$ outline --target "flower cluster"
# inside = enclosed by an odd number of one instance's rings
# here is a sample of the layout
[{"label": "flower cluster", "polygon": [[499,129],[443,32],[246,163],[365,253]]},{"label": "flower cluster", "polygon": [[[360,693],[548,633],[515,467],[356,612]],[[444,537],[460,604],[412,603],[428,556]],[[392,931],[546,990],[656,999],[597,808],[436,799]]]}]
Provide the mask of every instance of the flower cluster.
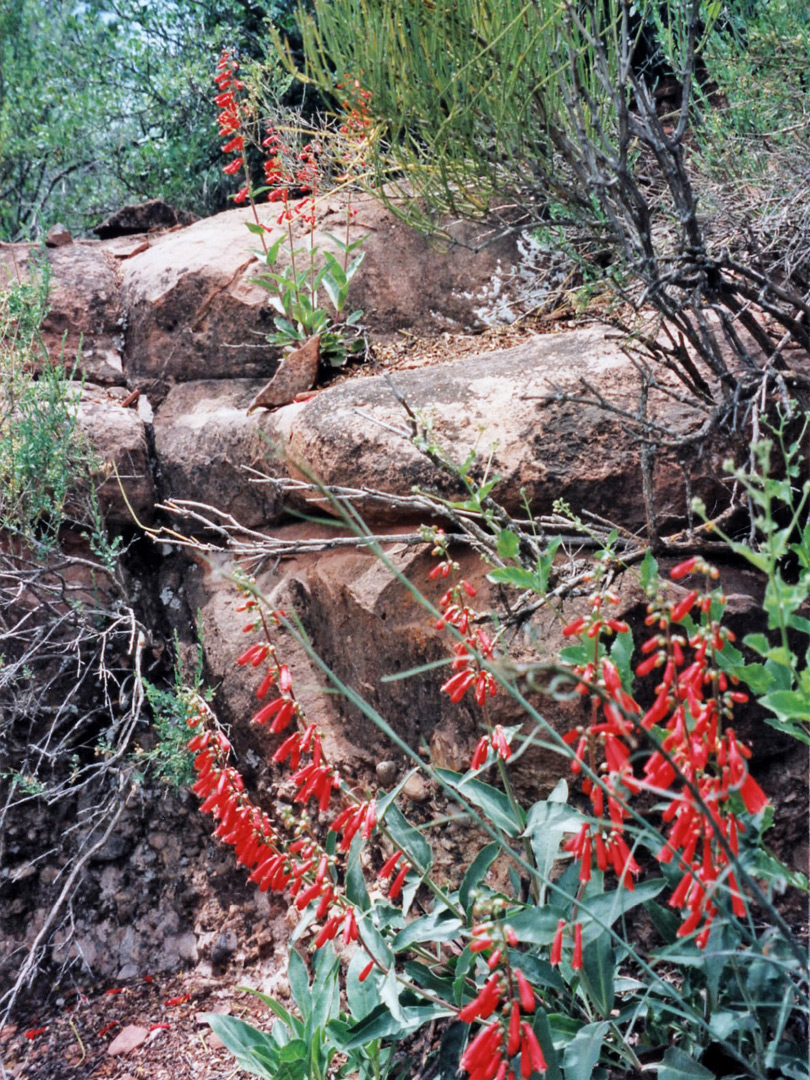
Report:
[{"label": "flower cluster", "polygon": [[[751,753],[728,724],[737,705],[748,701],[747,695],[736,689],[736,679],[726,675],[719,665],[719,655],[734,635],[720,624],[718,616],[726,600],[718,590],[710,591],[709,583],[717,577],[717,570],[696,557],[677,565],[670,573],[675,581],[696,573],[704,576],[704,586],[691,589],[677,603],[652,603],[646,622],[656,632],[641,646],[646,658],[635,669],[639,675],[661,670],[654,703],[641,720],[645,727],[659,725],[666,733],[660,749],[646,761],[642,786],[671,796],[662,818],[668,826],[666,842],[656,854],[660,863],[676,860],[683,874],[668,903],[682,912],[681,936],[697,932],[697,944],[704,947],[717,911],[716,896],[717,887],[722,882],[730,895],[734,915],[745,916],[745,906],[728,857],[738,855],[738,837],[745,827],[733,808],[737,798],[748,813],[757,814],[767,807],[767,798],[745,764]],[[700,612],[701,622],[689,631],[683,624],[692,611]]]},{"label": "flower cluster", "polygon": [[344,114],[344,119],[338,130],[338,140],[337,155],[343,167],[343,173],[337,179],[342,183],[348,183],[362,176],[366,167],[366,156],[372,123],[370,112],[371,93],[363,87],[359,79],[347,74],[342,82],[336,85],[342,96],[341,104]]},{"label": "flower cluster", "polygon": [[[268,202],[282,203],[282,209],[276,221],[277,225],[288,224],[299,218],[311,229],[315,227],[317,198],[320,176],[318,157],[319,146],[313,142],[308,142],[296,153],[284,142],[275,126],[271,123],[266,126],[266,135],[261,144],[267,155],[263,164],[264,176],[264,186],[259,193],[268,192]],[[293,193],[307,197],[293,200]]]},{"label": "flower cluster", "polygon": [[[590,615],[576,619],[563,630],[565,637],[578,638],[591,657],[576,666],[579,692],[590,698],[591,722],[565,734],[564,741],[573,747],[571,771],[582,775],[581,788],[590,800],[593,818],[565,846],[580,863],[580,890],[590,881],[593,862],[602,871],[613,869],[621,886],[631,889],[639,869],[625,838],[630,796],[647,789],[669,800],[662,816],[669,832],[656,857],[663,864],[677,859],[683,874],[668,903],[682,912],[681,937],[697,932],[696,943],[704,948],[717,910],[717,890],[721,884],[728,890],[734,914],[744,914],[745,906],[729,862],[744,826],[733,809],[735,793],[749,813],[759,813],[768,801],[745,764],[751,752],[737,740],[733,728],[726,726],[735,706],[748,700],[719,666],[719,655],[733,635],[719,623],[724,597],[709,588],[718,571],[696,557],[675,566],[670,575],[676,582],[694,573],[704,575],[704,586],[692,588],[681,598],[670,602],[659,596],[649,605],[646,623],[656,631],[641,647],[643,658],[634,670],[641,679],[660,671],[653,703],[645,712],[623,686],[618,669],[606,652],[602,638],[629,630],[623,622],[605,616],[606,605],[617,600],[609,590],[593,593]],[[661,731],[660,747],[648,757],[641,778],[635,775],[631,757],[635,730]]]},{"label": "flower cluster", "polygon": [[[214,836],[233,847],[237,862],[249,871],[249,879],[262,891],[287,892],[300,912],[312,904],[314,911],[314,948],[339,937],[347,945],[359,939],[355,910],[338,888],[338,858],[330,845],[321,846],[306,810],[299,820],[292,815],[279,826],[250,799],[239,771],[228,762],[231,746],[209,706],[199,698],[196,710],[187,722],[194,732],[188,744],[193,754],[197,778],[192,790],[202,799],[201,810],[217,820]],[[325,760],[321,737],[314,724],[306,724],[294,692],[290,667],[278,659],[270,630],[284,619],[283,611],[264,613],[250,593],[239,607],[253,617],[242,629],[247,633],[262,632],[264,640],[251,643],[235,661],[240,668],[257,670],[262,676],[255,693],[260,705],[250,721],[276,735],[286,735],[272,754],[272,762],[291,770],[291,784],[297,789],[292,802],[306,808],[317,802],[317,813],[327,813],[333,793],[341,789],[339,775]],[[333,818],[328,829],[338,835],[337,853],[347,853],[356,834],[369,841],[377,825],[376,799],[362,801],[342,792],[351,802]],[[386,880],[400,863],[388,896],[393,900],[399,895],[410,867],[399,850],[383,866],[378,877]],[[372,961],[363,972],[365,978],[373,966]]]},{"label": "flower cluster", "polygon": [[[478,705],[484,707],[488,698],[496,695],[497,685],[494,678],[482,665],[480,659],[491,660],[494,655],[494,642],[485,630],[473,626],[479,615],[467,602],[477,596],[477,589],[462,577],[449,587],[438,600],[441,616],[435,625],[440,630],[452,625],[464,639],[453,642],[454,658],[451,665],[453,675],[441,686],[441,692],[447,693],[453,703],[459,703],[471,687]],[[432,553],[443,557],[428,573],[429,580],[445,579],[459,571],[458,563],[449,559],[447,551],[447,539],[442,529],[435,531],[435,546]]]},{"label": "flower cluster", "polygon": [[227,50],[222,53],[218,62],[215,80],[218,91],[214,98],[215,103],[221,111],[218,117],[219,136],[225,140],[222,147],[223,153],[235,155],[233,159],[225,165],[223,170],[229,177],[244,172],[245,184],[233,199],[236,203],[246,202],[250,194],[250,182],[245,147],[245,138],[243,128],[243,120],[237,95],[245,86],[236,75],[238,64]]},{"label": "flower cluster", "polygon": [[486,964],[491,974],[475,998],[459,1011],[458,1019],[464,1022],[489,1021],[472,1040],[461,1058],[461,1067],[468,1072],[471,1080],[515,1080],[515,1073],[510,1062],[520,1053],[520,1076],[526,1080],[534,1073],[547,1071],[547,1064],[532,1026],[524,1017],[535,1010],[535,993],[526,977],[519,967],[510,964],[507,946],[515,947],[519,941],[511,927],[490,923],[482,923],[473,927],[470,951],[476,954],[486,954]]}]

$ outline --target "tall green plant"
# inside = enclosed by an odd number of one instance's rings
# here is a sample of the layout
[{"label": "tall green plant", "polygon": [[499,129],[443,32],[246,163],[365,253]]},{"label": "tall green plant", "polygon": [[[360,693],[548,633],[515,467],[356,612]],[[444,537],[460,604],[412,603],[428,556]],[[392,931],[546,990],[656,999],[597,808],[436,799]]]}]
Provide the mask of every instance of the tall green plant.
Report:
[{"label": "tall green plant", "polygon": [[0,526],[25,536],[54,539],[62,519],[68,493],[87,484],[93,457],[77,426],[78,391],[81,383],[74,382],[62,363],[51,361],[39,338],[39,327],[48,310],[48,280],[45,272],[28,283],[12,283],[0,292]]},{"label": "tall green plant", "polygon": [[[810,227],[805,216],[788,213],[778,185],[770,203],[746,197],[744,184],[708,178],[692,148],[701,116],[712,109],[709,42],[724,29],[721,4],[699,0],[586,0],[582,3],[464,0],[455,5],[380,0],[347,0],[346,4],[321,6],[318,21],[301,17],[306,63],[302,77],[329,87],[335,71],[362,72],[379,132],[372,161],[374,188],[429,229],[442,212],[488,215],[510,230],[550,220],[610,264],[610,285],[639,316],[633,331],[649,353],[680,379],[695,409],[711,408],[722,423],[738,395],[752,399],[762,382],[775,390],[782,351],[791,344],[803,358],[810,354],[806,289]],[[785,167],[785,184],[797,206],[804,202],[805,175]],[[786,123],[806,146],[807,129],[801,99]],[[638,55],[644,34],[653,35],[657,53],[654,67]],[[789,371],[781,377],[807,405],[805,383]],[[653,310],[666,331],[648,317]]]}]

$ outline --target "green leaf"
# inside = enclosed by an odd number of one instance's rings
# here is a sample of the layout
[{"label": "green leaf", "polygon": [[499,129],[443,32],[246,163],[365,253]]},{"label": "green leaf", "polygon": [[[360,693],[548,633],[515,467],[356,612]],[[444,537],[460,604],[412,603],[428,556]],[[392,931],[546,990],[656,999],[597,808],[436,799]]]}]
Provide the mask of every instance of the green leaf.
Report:
[{"label": "green leaf", "polygon": [[602,933],[595,940],[584,945],[583,956],[582,983],[600,1015],[604,1017],[608,1016],[613,1007],[615,995],[614,985],[616,964],[615,955],[610,936],[606,933]]},{"label": "green leaf", "polygon": [[336,312],[340,312],[340,288],[331,275],[325,275],[322,282],[323,286],[326,291],[332,305]]},{"label": "green leaf", "polygon": [[609,654],[619,673],[623,687],[628,691],[632,690],[634,683],[634,674],[632,666],[634,647],[633,635],[629,632],[616,633],[615,639],[609,650]]},{"label": "green leaf", "polygon": [[439,1080],[456,1080],[459,1064],[469,1032],[469,1025],[459,1022],[449,1024],[442,1037],[439,1053]]},{"label": "green leaf", "polygon": [[370,902],[360,856],[365,844],[362,834],[357,833],[352,841],[347,862],[345,882],[346,897],[353,906],[364,912],[370,908]]},{"label": "green leaf", "polygon": [[374,968],[363,982],[359,982],[359,976],[367,964],[367,958],[364,952],[358,949],[353,955],[348,970],[346,978],[346,993],[347,1001],[352,1020],[356,1023],[366,1018],[381,1004],[378,986],[378,973]]},{"label": "green leaf", "polygon": [[431,847],[420,832],[412,825],[408,821],[394,803],[389,803],[381,814],[378,807],[378,820],[384,815],[385,824],[393,840],[406,856],[411,864],[422,877],[430,870],[433,862],[433,855]]},{"label": "green leaf", "polygon": [[566,831],[570,832],[575,831],[582,825],[583,817],[579,811],[567,805],[568,792],[567,785],[563,779],[557,786],[548,799],[535,803],[529,811],[525,835],[530,837],[537,870],[542,880],[547,879],[551,869],[558,857],[561,842]]},{"label": "green leaf", "polygon": [[575,1037],[583,1025],[580,1021],[566,1015],[557,1013],[549,1013],[547,1017],[553,1040],[553,1044],[556,1050],[564,1049]]},{"label": "green leaf", "polygon": [[364,313],[362,309],[357,309],[349,314],[344,321],[346,326],[353,326],[359,322]]},{"label": "green leaf", "polygon": [[497,568],[486,575],[490,582],[498,584],[507,584],[517,588],[533,590],[539,592],[543,592],[543,584],[540,576],[535,572],[520,567],[510,566]]},{"label": "green leaf", "polygon": [[508,920],[521,942],[528,944],[541,945],[550,945],[554,939],[560,914],[559,909],[528,907],[515,915],[510,915]]},{"label": "green leaf", "polygon": [[666,944],[674,944],[677,940],[677,931],[682,921],[676,913],[652,900],[643,904],[648,912],[655,928],[661,936]]},{"label": "green leaf", "polygon": [[658,1080],[715,1080],[715,1074],[698,1063],[687,1053],[675,1047],[669,1047],[665,1053],[662,1063],[657,1066],[658,1074]]},{"label": "green leaf", "polygon": [[563,1054],[563,1065],[565,1073],[565,1080],[590,1080],[601,1053],[602,1044],[609,1025],[605,1020],[600,1022],[588,1024],[581,1028],[565,1048]]},{"label": "green leaf", "polygon": [[603,932],[600,925],[611,926],[617,919],[633,908],[655,898],[665,887],[666,883],[663,878],[655,878],[638,884],[632,891],[622,888],[587,898],[585,904],[588,910],[583,912],[580,920],[583,925],[583,943],[590,941]]},{"label": "green leaf", "polygon": [[316,953],[314,962],[315,976],[311,992],[311,1027],[313,1032],[324,1027],[328,1020],[335,1018],[340,1014],[340,988],[338,976],[340,959],[329,945],[328,945]]},{"label": "green leaf", "polygon": [[269,1035],[234,1017],[215,1013],[205,1013],[202,1018],[236,1058],[240,1068],[264,1080],[276,1080],[279,1062],[279,1049]]},{"label": "green leaf", "polygon": [[467,870],[459,890],[459,901],[469,917],[469,910],[472,903],[472,895],[478,888],[501,849],[501,845],[496,842],[487,845],[479,851],[474,860]]},{"label": "green leaf", "polygon": [[303,1032],[304,1026],[301,1021],[270,996],[261,992],[248,987],[238,987],[239,990],[250,994],[260,999],[294,1034],[299,1035]]},{"label": "green leaf", "polygon": [[434,1019],[455,1015],[452,1011],[436,1005],[404,1007],[401,1011],[403,1020],[397,1020],[387,1005],[383,1003],[361,1022],[350,1029],[347,1040],[343,1047],[345,1051],[365,1045],[376,1039],[396,1037],[400,1038],[415,1031],[420,1027]]},{"label": "green leaf", "polygon": [[302,1063],[310,1056],[310,1044],[302,1039],[295,1039],[286,1044],[279,1050],[279,1062],[282,1064],[291,1064]]},{"label": "green leaf", "polygon": [[774,682],[773,674],[766,665],[751,663],[736,667],[734,673],[743,680],[752,692],[758,696],[766,693]]},{"label": "green leaf", "polygon": [[346,271],[346,280],[349,285],[365,259],[365,252],[361,252],[358,256],[355,257],[349,265]]},{"label": "green leaf", "polygon": [[532,1022],[532,1026],[541,1048],[547,1065],[547,1071],[543,1076],[543,1080],[562,1080],[562,1075],[548,1018],[545,1012],[537,1007]]},{"label": "green leaf", "polygon": [[764,657],[768,655],[771,646],[768,638],[763,633],[747,634],[743,639],[743,644],[748,648]]},{"label": "green leaf", "polygon": [[248,230],[253,234],[262,236],[266,234],[266,231],[262,225],[256,222],[247,221],[245,224]]},{"label": "green leaf", "polygon": [[658,562],[652,554],[648,549],[640,566],[640,583],[643,590],[648,593],[657,589],[659,580]]},{"label": "green leaf", "polygon": [[436,774],[446,783],[470,802],[482,809],[493,825],[510,837],[520,836],[525,824],[523,820],[518,820],[506,795],[497,789],[471,777],[464,778],[461,774],[445,769],[435,769]]},{"label": "green leaf", "polygon": [[446,942],[456,938],[463,925],[460,919],[447,909],[440,909],[413,921],[397,934],[392,944],[395,953],[400,953],[415,943],[428,942]]},{"label": "green leaf", "polygon": [[509,949],[509,956],[510,962],[513,968],[520,968],[533,986],[546,986],[561,990],[564,986],[564,981],[558,969],[551,966],[549,962],[538,957],[530,952],[520,952],[515,949]]},{"label": "green leaf", "polygon": [[309,978],[305,963],[296,949],[290,949],[288,959],[288,979],[293,998],[305,1023],[309,1020],[311,1009]]},{"label": "green leaf", "polygon": [[501,559],[512,559],[517,556],[519,549],[519,539],[515,532],[507,528],[500,530],[497,541],[497,552]]},{"label": "green leaf", "polygon": [[393,954],[386,942],[372,921],[372,910],[362,915],[357,921],[359,936],[369,955],[384,969],[388,969],[394,961]]},{"label": "green leaf", "polygon": [[714,1039],[721,1040],[727,1040],[739,1032],[746,1031],[753,1031],[756,1027],[756,1021],[754,1017],[748,1014],[732,1010],[716,1010],[711,1015],[709,1021],[709,1030]]},{"label": "green leaf", "polygon": [[405,1021],[400,1000],[400,987],[393,964],[378,986],[381,1000],[396,1021],[404,1026]]},{"label": "green leaf", "polygon": [[797,691],[779,690],[761,697],[760,703],[778,716],[781,721],[810,721],[810,696]]}]

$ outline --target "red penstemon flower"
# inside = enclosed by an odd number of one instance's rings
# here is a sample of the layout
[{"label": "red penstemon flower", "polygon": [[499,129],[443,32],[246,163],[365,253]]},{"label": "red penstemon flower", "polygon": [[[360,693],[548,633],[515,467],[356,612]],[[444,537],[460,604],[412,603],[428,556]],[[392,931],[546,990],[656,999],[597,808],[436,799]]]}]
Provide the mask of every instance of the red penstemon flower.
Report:
[{"label": "red penstemon flower", "polygon": [[[376,799],[355,798],[336,815],[329,829],[339,834],[336,854],[328,855],[314,835],[301,834],[302,822],[293,825],[299,834],[290,835],[288,825],[274,823],[249,797],[239,772],[227,762],[231,747],[208,704],[199,698],[197,710],[187,723],[193,732],[189,741],[197,777],[192,789],[202,799],[201,810],[215,818],[214,836],[233,847],[237,861],[249,871],[249,879],[262,891],[288,892],[298,910],[314,905],[313,942],[315,949],[339,937],[345,946],[358,940],[358,926],[354,911],[336,884],[340,877],[337,864],[358,834],[368,842],[377,826]],[[295,696],[293,675],[288,665],[278,659],[270,628],[282,625],[283,611],[266,613],[249,599],[241,606],[255,617],[244,629],[249,633],[262,632],[267,640],[251,644],[236,660],[242,670],[256,670],[262,677],[256,694],[261,700],[274,686],[279,694],[256,711],[252,722],[277,735],[294,723],[297,729],[285,736],[272,755],[272,762],[291,771],[291,782],[297,789],[293,802],[306,806],[315,801],[318,812],[327,813],[334,793],[340,789],[339,776],[325,759],[321,738],[314,724],[305,725]],[[397,899],[411,866],[403,858],[389,891],[390,900]],[[403,856],[397,851],[383,869],[388,876]]]},{"label": "red penstemon flower", "polygon": [[[485,629],[473,626],[480,616],[467,602],[477,597],[477,588],[465,579],[461,578],[444,591],[438,602],[441,616],[435,625],[438,630],[452,626],[463,636],[463,640],[456,640],[453,645],[454,658],[451,664],[453,674],[440,688],[440,692],[446,693],[454,704],[459,703],[471,688],[476,702],[485,712],[485,717],[489,727],[488,702],[497,693],[497,684],[493,674],[484,667],[483,662],[494,660],[495,643]],[[506,760],[513,754],[506,734],[500,725],[495,725],[493,729],[477,743],[471,762],[471,769],[477,769],[486,763],[490,745],[499,758]],[[447,551],[447,537],[441,529],[435,531],[436,544],[431,554],[442,558],[428,573],[429,580],[445,579],[459,570],[458,564],[450,560]]]},{"label": "red penstemon flower", "polygon": [[[744,912],[744,902],[717,833],[735,839],[743,827],[731,809],[730,797],[736,792],[749,813],[762,812],[768,799],[750,773],[746,761],[751,751],[737,743],[732,727],[723,727],[736,705],[748,699],[733,688],[734,682],[717,666],[716,658],[733,635],[711,618],[714,603],[723,604],[722,594],[708,591],[718,571],[696,556],[677,565],[670,574],[675,581],[696,573],[704,576],[705,588],[691,588],[679,601],[651,604],[646,622],[655,632],[641,647],[642,658],[635,670],[639,679],[658,673],[653,705],[644,712],[622,686],[621,676],[600,642],[605,634],[627,632],[626,623],[605,617],[606,605],[616,600],[608,591],[592,594],[590,616],[580,616],[562,630],[565,637],[578,637],[591,651],[591,661],[575,668],[579,691],[590,700],[591,722],[562,736],[572,749],[571,772],[582,777],[582,790],[590,799],[593,819],[566,843],[566,850],[580,862],[580,899],[589,884],[593,859],[600,871],[613,870],[621,887],[630,889],[639,870],[625,837],[629,798],[644,787],[670,799],[664,818],[666,841],[656,856],[661,863],[676,860],[684,874],[668,903],[682,912],[681,936],[696,933],[697,944],[704,946],[717,909],[718,882],[724,882],[734,913]],[[639,780],[633,769],[630,740],[635,724],[646,730],[664,729],[661,750],[650,754]],[[552,947],[552,963],[561,960],[562,931],[560,927]],[[686,618],[697,613],[700,624],[689,636],[682,629]],[[601,782],[583,773],[585,764]]]},{"label": "red penstemon flower", "polygon": [[510,1060],[519,1052],[521,1056],[521,1074],[527,1077],[534,1071],[543,1071],[546,1067],[541,1050],[530,1024],[523,1017],[535,1010],[535,994],[524,973],[511,965],[508,947],[514,948],[519,942],[513,929],[500,923],[482,923],[473,927],[470,950],[479,955],[489,952],[486,964],[491,973],[474,998],[458,1011],[458,1019],[467,1023],[486,1022],[468,1045],[461,1059],[461,1067],[468,1072],[471,1080],[485,1080],[507,1075]]}]

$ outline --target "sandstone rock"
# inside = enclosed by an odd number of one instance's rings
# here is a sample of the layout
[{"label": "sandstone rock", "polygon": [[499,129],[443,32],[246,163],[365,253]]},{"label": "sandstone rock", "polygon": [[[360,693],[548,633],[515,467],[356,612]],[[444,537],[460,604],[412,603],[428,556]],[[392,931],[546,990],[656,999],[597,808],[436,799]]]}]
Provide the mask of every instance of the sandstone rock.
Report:
[{"label": "sandstone rock", "polygon": [[188,225],[197,220],[194,214],[175,208],[162,199],[153,199],[143,203],[124,206],[110,214],[104,221],[92,230],[101,239],[106,239],[149,231],[150,229],[165,228]]},{"label": "sandstone rock", "polygon": [[[602,328],[595,328],[558,335],[544,335],[516,348],[396,374],[393,381],[407,404],[430,423],[435,442],[459,464],[473,447],[478,447],[478,460],[471,470],[471,477],[500,476],[492,496],[512,512],[523,512],[524,495],[536,515],[549,514],[556,499],[565,499],[577,513],[585,509],[632,530],[645,525],[638,447],[628,435],[624,419],[592,405],[567,402],[557,392],[579,393],[584,378],[614,405],[635,414],[639,388],[632,364]],[[353,380],[325,389],[287,422],[286,448],[291,463],[301,463],[324,483],[408,495],[415,486],[452,499],[465,498],[463,486],[431,463],[408,439],[407,418],[385,375]],[[665,518],[682,520],[686,509],[682,475],[672,459],[661,454],[656,475],[658,508]],[[718,462],[706,459],[693,479],[693,491],[711,504],[723,495]],[[653,403],[661,423],[687,430],[696,420],[684,407],[662,396]],[[370,502],[359,507],[370,520],[391,519],[384,506]],[[259,420],[282,436],[280,412]]]},{"label": "sandstone rock", "polygon": [[[394,384],[411,407],[431,423],[436,442],[459,463],[478,445],[479,457],[471,475],[482,479],[491,447],[495,447],[489,473],[502,477],[492,495],[512,512],[522,513],[524,492],[536,515],[551,513],[555,499],[566,499],[576,512],[586,509],[634,531],[645,522],[638,446],[628,437],[624,420],[593,405],[569,403],[557,396],[558,388],[575,394],[584,378],[615,405],[634,413],[638,405],[635,370],[616,344],[599,328],[539,337],[517,348],[395,374]],[[296,471],[297,464],[327,484],[408,496],[415,486],[454,500],[465,496],[462,484],[432,464],[410,441],[405,413],[385,375],[350,379],[322,391],[314,398],[247,419],[242,412],[257,384],[244,380],[191,383],[173,389],[158,414],[154,432],[169,495],[216,505],[252,527],[273,523],[285,508],[270,486],[260,487],[241,466],[248,465],[274,477]],[[664,523],[684,520],[686,499],[681,469],[664,453],[656,462],[657,504]],[[725,499],[719,456],[708,453],[692,468],[692,491],[712,505]],[[369,498],[356,505],[369,522],[403,522],[403,510]],[[683,430],[695,421],[682,406],[668,398],[654,401],[661,421]],[[271,460],[270,446],[283,446],[290,461]]]},{"label": "sandstone rock", "polygon": [[67,227],[60,223],[55,225],[46,233],[45,240],[46,247],[60,247],[67,246],[73,243],[73,238]]},{"label": "sandstone rock", "polygon": [[97,494],[107,521],[114,526],[134,525],[132,513],[143,523],[148,524],[152,518],[155,501],[155,492],[145,425],[137,411],[121,406],[122,398],[97,386],[85,384],[81,395],[78,418],[80,428],[89,436],[95,455],[101,463],[101,476]]},{"label": "sandstone rock", "polygon": [[277,351],[264,344],[264,335],[273,329],[273,318],[263,290],[246,280],[247,272],[257,265],[252,253],[253,240],[245,227],[246,213],[237,209],[198,222],[187,228],[155,237],[147,249],[125,260],[122,266],[122,298],[129,317],[127,339],[127,375],[132,385],[147,386],[156,401],[174,381],[204,378],[269,377],[277,364]]},{"label": "sandstone rock", "polygon": [[273,409],[294,402],[298,396],[312,389],[318,377],[319,368],[321,335],[316,335],[305,342],[303,346],[285,355],[281,361],[273,377],[252,400],[247,410],[248,414],[259,408]]},{"label": "sandstone rock", "polygon": [[[262,343],[276,316],[265,291],[254,282],[263,267],[250,252],[258,246],[245,227],[253,212],[238,208],[198,222],[190,227],[155,238],[148,249],[127,259],[123,266],[122,293],[129,320],[127,344],[127,374],[137,386],[148,382],[157,401],[173,382],[193,379],[272,376],[278,361],[278,351]],[[474,226],[458,225],[459,243],[443,251],[367,197],[359,201],[350,232],[353,239],[366,234],[364,264],[353,282],[350,307],[364,309],[367,326],[378,335],[417,325],[421,333],[484,325],[491,293],[501,293],[517,254],[514,237],[507,237],[475,254],[465,245],[475,240]],[[317,247],[338,251],[325,233],[338,231],[345,220],[345,209],[337,196],[327,205],[314,240]],[[285,254],[282,249],[278,265],[283,267]]]},{"label": "sandstone rock", "polygon": [[[49,312],[42,326],[42,337],[52,361],[62,361],[70,371],[77,362],[77,371],[93,382],[105,385],[124,385],[122,355],[124,323],[114,263],[97,241],[78,241],[67,246],[47,248],[50,273]],[[33,248],[27,244],[0,245],[0,287],[5,287],[5,281],[28,280],[33,270]]]},{"label": "sandstone rock", "polygon": [[131,1052],[141,1046],[147,1039],[149,1035],[149,1030],[138,1025],[126,1025],[108,1047],[107,1052],[108,1056],[115,1056]]},{"label": "sandstone rock", "polygon": [[185,383],[174,388],[158,412],[154,424],[155,450],[161,466],[165,498],[197,500],[234,516],[246,527],[255,527],[276,520],[283,510],[281,498],[271,486],[252,482],[248,468],[281,472],[281,467],[270,462],[272,443],[256,419],[246,416],[246,409],[258,387],[255,381],[236,379]]}]

